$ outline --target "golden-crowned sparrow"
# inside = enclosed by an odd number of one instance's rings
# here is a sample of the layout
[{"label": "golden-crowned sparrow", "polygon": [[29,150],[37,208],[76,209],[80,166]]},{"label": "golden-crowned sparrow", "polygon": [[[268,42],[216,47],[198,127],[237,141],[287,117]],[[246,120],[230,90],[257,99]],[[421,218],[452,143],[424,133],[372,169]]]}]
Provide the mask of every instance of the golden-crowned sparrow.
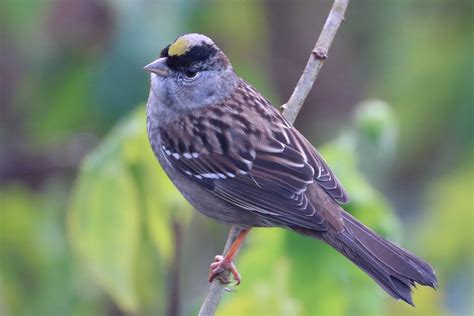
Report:
[{"label": "golden-crowned sparrow", "polygon": [[379,236],[346,212],[340,205],[349,201],[348,195],[323,158],[304,136],[282,117],[267,99],[235,73],[227,57],[207,36],[187,33],[162,50],[159,58],[145,67],[151,74],[151,87],[147,108],[147,129],[151,145],[160,163],[172,181],[185,197],[197,210],[218,221],[238,226],[243,230],[225,258],[219,256],[211,266],[210,281],[223,269],[230,268],[237,282],[241,279],[232,262],[235,253],[251,227],[283,227],[326,242],[348,258],[371,277],[390,295],[412,304],[411,291],[416,282],[422,285],[437,287],[437,280],[433,270],[428,263]]}]

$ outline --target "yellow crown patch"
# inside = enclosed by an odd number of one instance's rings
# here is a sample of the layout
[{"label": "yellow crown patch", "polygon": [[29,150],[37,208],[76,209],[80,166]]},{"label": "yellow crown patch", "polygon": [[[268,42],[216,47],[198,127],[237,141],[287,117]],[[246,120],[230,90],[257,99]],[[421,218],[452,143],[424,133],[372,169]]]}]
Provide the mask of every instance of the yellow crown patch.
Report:
[{"label": "yellow crown patch", "polygon": [[185,54],[190,49],[188,40],[182,37],[180,37],[171,45],[170,46],[168,50],[168,55],[171,56],[180,56]]}]

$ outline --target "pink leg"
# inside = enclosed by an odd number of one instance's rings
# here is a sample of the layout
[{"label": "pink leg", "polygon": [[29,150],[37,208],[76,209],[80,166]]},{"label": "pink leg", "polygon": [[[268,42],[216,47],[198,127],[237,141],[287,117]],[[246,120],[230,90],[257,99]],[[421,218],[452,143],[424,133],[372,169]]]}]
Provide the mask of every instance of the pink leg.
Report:
[{"label": "pink leg", "polygon": [[230,283],[230,282],[227,276],[222,276],[221,273],[225,270],[230,270],[237,285],[241,284],[240,283],[241,279],[240,275],[235,266],[233,262],[233,258],[241,246],[247,235],[250,230],[242,230],[239,234],[226,255],[224,256],[219,255],[215,257],[214,262],[210,264],[209,278],[209,282],[211,282],[217,277],[222,283],[226,284]]}]

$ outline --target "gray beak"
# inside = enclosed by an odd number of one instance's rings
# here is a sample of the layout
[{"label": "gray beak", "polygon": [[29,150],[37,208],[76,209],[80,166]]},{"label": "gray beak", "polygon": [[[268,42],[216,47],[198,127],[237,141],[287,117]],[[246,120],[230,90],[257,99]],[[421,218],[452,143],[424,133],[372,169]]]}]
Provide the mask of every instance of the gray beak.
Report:
[{"label": "gray beak", "polygon": [[162,57],[152,62],[144,67],[144,70],[154,73],[160,76],[166,77],[170,75],[170,71],[166,63],[167,58],[166,57]]}]

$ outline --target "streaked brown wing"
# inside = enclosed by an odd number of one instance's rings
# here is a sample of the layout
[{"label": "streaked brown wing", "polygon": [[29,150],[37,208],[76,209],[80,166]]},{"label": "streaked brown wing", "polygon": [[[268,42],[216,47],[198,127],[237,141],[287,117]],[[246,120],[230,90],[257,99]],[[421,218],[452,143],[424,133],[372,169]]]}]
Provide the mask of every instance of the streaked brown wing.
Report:
[{"label": "streaked brown wing", "polygon": [[307,158],[308,162],[315,170],[315,180],[334,200],[340,204],[348,203],[350,199],[348,194],[337,178],[327,164],[324,159],[308,140],[295,129],[293,127],[288,133],[291,146],[304,153]]},{"label": "streaked brown wing", "polygon": [[305,160],[303,156],[292,148],[275,141],[270,145],[260,146],[254,149],[250,147],[248,151],[228,151],[225,155],[213,152],[189,153],[179,153],[166,146],[162,147],[163,152],[172,166],[186,175],[197,184],[201,185],[220,198],[247,211],[257,214],[276,224],[286,226],[294,226],[323,231],[328,229],[327,224],[305,194],[308,185],[313,183],[314,170]]},{"label": "streaked brown wing", "polygon": [[163,154],[172,166],[220,198],[243,209],[257,214],[277,224],[302,227],[317,230],[327,230],[328,225],[315,204],[308,199],[306,192],[309,185],[319,185],[331,198],[340,203],[348,202],[348,196],[323,159],[305,138],[295,129],[273,108],[271,104],[249,85],[243,82],[234,94],[223,104],[207,107],[183,117],[178,121],[160,129]]},{"label": "streaked brown wing", "polygon": [[247,83],[243,89],[250,95],[249,99],[255,98],[259,100],[260,110],[263,110],[265,118],[270,121],[269,124],[272,128],[272,137],[286,145],[291,147],[301,153],[306,159],[309,164],[314,168],[315,172],[314,178],[319,185],[323,188],[330,197],[340,204],[344,204],[350,201],[349,195],[327,164],[322,156],[302,134],[283,118],[281,114],[273,107],[269,101],[262,96],[252,87]]}]

